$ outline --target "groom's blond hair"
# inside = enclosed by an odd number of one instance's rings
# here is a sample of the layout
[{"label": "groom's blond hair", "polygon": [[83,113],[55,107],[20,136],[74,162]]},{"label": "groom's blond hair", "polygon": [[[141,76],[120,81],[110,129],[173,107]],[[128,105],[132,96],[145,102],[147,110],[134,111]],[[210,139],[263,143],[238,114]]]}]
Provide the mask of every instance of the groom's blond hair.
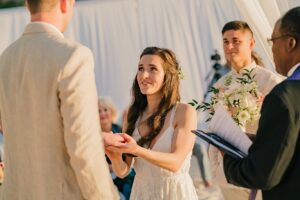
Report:
[{"label": "groom's blond hair", "polygon": [[49,11],[55,7],[59,1],[60,0],[26,0],[26,4],[31,14],[35,14],[41,12],[45,12]]}]

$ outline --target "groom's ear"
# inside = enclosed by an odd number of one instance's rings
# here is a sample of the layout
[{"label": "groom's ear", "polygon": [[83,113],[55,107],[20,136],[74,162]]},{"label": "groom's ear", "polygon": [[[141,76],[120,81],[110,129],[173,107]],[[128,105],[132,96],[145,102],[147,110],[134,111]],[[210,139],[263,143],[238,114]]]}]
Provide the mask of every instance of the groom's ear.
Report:
[{"label": "groom's ear", "polygon": [[62,13],[67,13],[69,9],[70,5],[70,0],[60,0],[60,8]]}]

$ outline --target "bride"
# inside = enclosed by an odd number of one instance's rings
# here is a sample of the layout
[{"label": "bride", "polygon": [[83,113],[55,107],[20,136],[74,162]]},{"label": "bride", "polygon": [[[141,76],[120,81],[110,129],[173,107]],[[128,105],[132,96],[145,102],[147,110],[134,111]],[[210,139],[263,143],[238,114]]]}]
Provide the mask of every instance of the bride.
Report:
[{"label": "bride", "polygon": [[[122,134],[127,144],[121,148],[112,147],[112,146],[106,148],[106,152],[112,163],[112,167],[115,173],[119,177],[125,177],[133,164],[136,175],[134,181],[130,199],[133,200],[158,200],[162,199],[183,200],[187,199],[192,200],[197,200],[197,195],[189,172],[191,155],[195,140],[195,136],[191,132],[192,129],[196,129],[196,111],[188,104],[179,103],[180,99],[179,89],[180,73],[180,69],[174,53],[168,49],[153,47],[148,47],[142,52],[138,66],[138,70],[132,88],[133,101],[129,109],[125,125],[125,130],[127,134]],[[121,158],[122,153],[126,153],[127,157],[125,163]],[[131,157],[127,155],[133,155],[136,157]]]}]

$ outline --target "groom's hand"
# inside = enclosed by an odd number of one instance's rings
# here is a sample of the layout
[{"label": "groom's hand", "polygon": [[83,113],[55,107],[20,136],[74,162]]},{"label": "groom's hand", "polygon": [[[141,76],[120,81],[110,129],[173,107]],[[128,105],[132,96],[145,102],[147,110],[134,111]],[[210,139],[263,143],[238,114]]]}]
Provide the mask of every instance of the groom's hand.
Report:
[{"label": "groom's hand", "polygon": [[104,145],[107,146],[113,146],[120,147],[124,146],[125,140],[120,134],[114,134],[111,132],[101,132],[103,133]]},{"label": "groom's hand", "polygon": [[110,146],[106,148],[111,151],[123,153],[128,154],[136,155],[136,154],[138,150],[139,146],[136,142],[132,137],[125,133],[120,133],[122,134],[118,134],[124,139],[124,141],[121,145],[117,146]]}]

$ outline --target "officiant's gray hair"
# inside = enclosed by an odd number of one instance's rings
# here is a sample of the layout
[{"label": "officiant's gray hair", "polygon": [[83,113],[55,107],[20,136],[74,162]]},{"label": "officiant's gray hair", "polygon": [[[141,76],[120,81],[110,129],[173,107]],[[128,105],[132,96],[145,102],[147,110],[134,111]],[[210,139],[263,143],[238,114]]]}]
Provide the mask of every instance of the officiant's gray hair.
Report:
[{"label": "officiant's gray hair", "polygon": [[249,31],[253,37],[253,32],[248,24],[244,21],[231,21],[227,23],[223,26],[222,33],[223,35],[226,31],[233,30]]}]

